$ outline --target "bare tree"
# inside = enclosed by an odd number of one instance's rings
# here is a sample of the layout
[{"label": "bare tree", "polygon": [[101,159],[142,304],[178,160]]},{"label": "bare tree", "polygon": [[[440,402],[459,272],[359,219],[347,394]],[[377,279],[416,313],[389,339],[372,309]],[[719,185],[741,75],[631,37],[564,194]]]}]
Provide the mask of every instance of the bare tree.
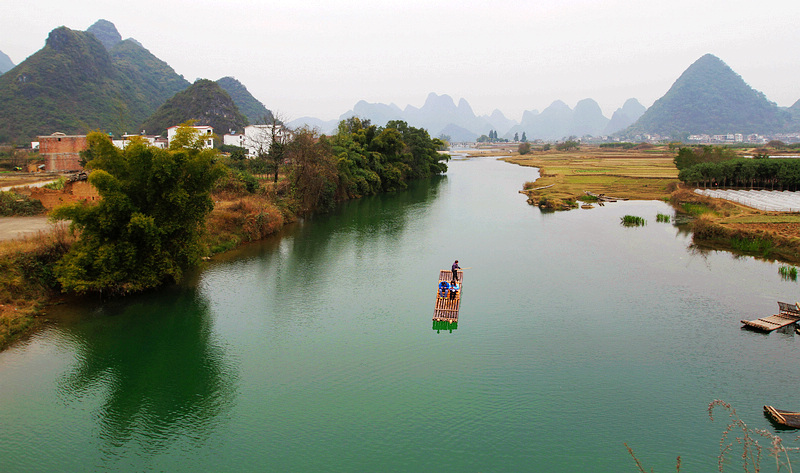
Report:
[{"label": "bare tree", "polygon": [[291,138],[292,132],[284,125],[284,116],[277,111],[269,115],[263,116],[256,125],[252,125],[245,128],[245,145],[251,155],[264,162],[273,174],[273,181],[277,183],[279,170],[286,154],[286,147]]}]

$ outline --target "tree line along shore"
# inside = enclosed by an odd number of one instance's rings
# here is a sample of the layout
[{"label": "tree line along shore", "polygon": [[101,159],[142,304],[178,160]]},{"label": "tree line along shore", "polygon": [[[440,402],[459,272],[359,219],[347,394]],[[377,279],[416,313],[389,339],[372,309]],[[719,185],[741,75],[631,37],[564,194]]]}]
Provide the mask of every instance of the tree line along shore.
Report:
[{"label": "tree line along shore", "polygon": [[[72,226],[59,225],[51,232],[0,243],[0,350],[40,325],[47,306],[70,297],[113,297],[143,291],[179,281],[186,270],[210,256],[268,236],[304,214],[329,211],[338,202],[373,194],[403,190],[411,180],[447,172],[448,155],[440,153],[445,143],[430,137],[426,131],[395,120],[382,128],[354,117],[340,123],[337,133],[327,136],[305,128],[294,131],[290,140],[272,148],[270,154],[248,160],[240,150],[224,153],[203,147],[203,140],[190,126],[182,127],[180,138],[166,150],[150,146],[143,140],[135,140],[123,150],[114,147],[107,135],[97,132],[86,137],[90,147],[82,155],[91,183],[102,197],[94,204],[79,202],[58,207],[49,213],[51,218],[69,220]],[[3,192],[0,213],[18,212],[21,206],[41,210],[41,204],[10,192]]]},{"label": "tree line along shore", "polygon": [[[36,327],[48,304],[57,302],[66,294],[110,295],[131,293],[180,279],[183,270],[201,259],[264,238],[305,213],[330,209],[336,202],[361,196],[404,189],[408,180],[445,172],[447,156],[439,153],[443,143],[402,122],[392,122],[381,128],[355,118],[342,122],[336,135],[322,137],[309,130],[299,130],[290,144],[263,160],[246,159],[235,151],[224,157],[215,151],[192,150],[190,135],[182,148],[164,153],[196,160],[193,173],[206,175],[205,190],[195,188],[193,206],[204,210],[198,217],[160,206],[158,196],[167,196],[174,201],[186,200],[185,189],[175,183],[187,177],[176,172],[179,166],[140,143],[124,152],[111,148],[104,137],[95,136],[87,157],[87,168],[95,172],[91,182],[102,191],[106,217],[91,213],[102,206],[75,205],[59,209],[54,215],[76,221],[80,231],[72,232],[62,225],[50,233],[0,244],[0,294],[0,348]],[[594,199],[585,191],[622,198],[666,201],[689,219],[695,245],[735,251],[800,265],[800,215],[765,212],[693,193],[690,182],[681,183],[677,164],[693,150],[688,167],[713,161],[730,162],[755,152],[745,148],[730,152],[714,148],[641,145],[620,147],[575,145],[544,150],[529,147],[522,155],[505,145],[478,150],[476,156],[501,156],[510,163],[540,168],[540,178],[521,189],[532,204],[551,211],[591,205]],[[159,239],[165,234],[179,235],[180,252]],[[123,226],[129,241],[111,238]],[[91,228],[101,221],[117,221],[107,228]],[[269,163],[281,163],[277,180]],[[147,162],[150,172],[133,173]],[[119,192],[126,187],[135,191],[133,196]],[[187,228],[173,225],[182,218]]]}]

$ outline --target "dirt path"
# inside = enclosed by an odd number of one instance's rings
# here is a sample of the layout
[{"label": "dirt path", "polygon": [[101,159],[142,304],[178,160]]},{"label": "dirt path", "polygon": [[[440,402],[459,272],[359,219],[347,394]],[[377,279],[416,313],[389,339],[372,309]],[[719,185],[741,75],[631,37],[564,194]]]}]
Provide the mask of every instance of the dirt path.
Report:
[{"label": "dirt path", "polygon": [[48,221],[47,216],[34,216],[30,217],[0,217],[0,241],[22,238],[27,235],[33,235],[40,231],[48,232],[52,231],[54,224]]}]

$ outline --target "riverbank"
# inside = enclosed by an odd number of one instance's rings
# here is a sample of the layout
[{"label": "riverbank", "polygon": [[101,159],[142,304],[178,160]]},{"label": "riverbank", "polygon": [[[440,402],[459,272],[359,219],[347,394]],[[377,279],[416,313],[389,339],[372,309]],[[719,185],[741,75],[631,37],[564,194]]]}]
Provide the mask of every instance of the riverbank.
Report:
[{"label": "riverbank", "polygon": [[[33,217],[9,218],[4,233],[0,232],[0,351],[39,326],[39,316],[46,315],[46,308],[59,302],[63,296],[52,273],[52,265],[68,252],[76,238],[68,231],[68,225],[47,223],[47,217]],[[281,194],[286,194],[285,184],[281,180],[277,186],[267,180],[260,181],[259,187],[252,192],[248,191],[243,182],[230,175],[219,182],[211,196],[215,203],[214,209],[206,220],[206,231],[202,240],[207,257],[233,249],[243,244],[265,238],[296,219]]]},{"label": "riverbank", "polygon": [[51,230],[38,232],[30,236],[26,236],[21,239],[8,240],[0,242],[0,351],[19,337],[38,326],[37,316],[42,314],[46,306],[56,302],[57,292],[53,289],[55,282],[52,273],[52,265],[66,253],[74,240],[64,224],[52,226]]},{"label": "riverbank", "polygon": [[[539,167],[541,178],[527,184],[521,192],[528,196],[530,204],[553,210],[569,209],[578,206],[578,201],[591,202],[592,198],[586,196],[585,191],[628,199],[669,201],[678,212],[693,217],[691,225],[694,243],[699,246],[729,251],[792,264],[800,265],[800,215],[761,211],[731,202],[698,195],[680,184],[673,161],[675,153],[666,146],[648,146],[627,150],[582,146],[580,150],[535,152],[528,155],[515,155],[504,160],[515,164]],[[495,155],[502,156],[506,150],[498,150]],[[749,150],[738,150],[745,155]]]}]

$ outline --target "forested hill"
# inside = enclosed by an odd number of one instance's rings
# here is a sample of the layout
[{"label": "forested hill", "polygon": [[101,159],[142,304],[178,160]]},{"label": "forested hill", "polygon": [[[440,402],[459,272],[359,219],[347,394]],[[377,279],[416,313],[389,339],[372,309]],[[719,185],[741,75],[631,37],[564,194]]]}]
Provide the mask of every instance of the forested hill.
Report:
[{"label": "forested hill", "polygon": [[247,119],[239,110],[229,94],[222,89],[216,82],[205,79],[198,79],[194,84],[169,99],[148,119],[143,123],[142,128],[149,134],[160,134],[165,133],[167,128],[191,120],[196,120],[198,124],[212,126],[217,134],[221,136],[231,130],[241,131],[248,124]]},{"label": "forested hill", "polygon": [[10,58],[4,53],[0,50],[0,75],[12,69],[14,65]]},{"label": "forested hill", "polygon": [[655,102],[632,126],[619,134],[627,137],[644,133],[667,135],[675,139],[682,138],[689,134],[768,133],[784,131],[790,122],[790,114],[765,98],[763,93],[753,89],[725,63],[714,55],[707,54],[696,61],[680,76],[666,94]]},{"label": "forested hill", "polygon": [[216,81],[218,85],[228,93],[231,97],[241,113],[247,117],[249,124],[266,124],[270,123],[273,117],[272,112],[266,108],[263,104],[252,95],[243,84],[233,77],[224,77]]},{"label": "forested hill", "polygon": [[12,73],[0,75],[0,142],[23,142],[35,139],[37,135],[49,134],[58,131],[70,134],[100,129],[118,134],[137,131],[140,123],[153,113],[164,101],[190,84],[133,39],[117,42],[108,51],[92,33],[60,27],[50,33],[43,48],[18,65]]}]

